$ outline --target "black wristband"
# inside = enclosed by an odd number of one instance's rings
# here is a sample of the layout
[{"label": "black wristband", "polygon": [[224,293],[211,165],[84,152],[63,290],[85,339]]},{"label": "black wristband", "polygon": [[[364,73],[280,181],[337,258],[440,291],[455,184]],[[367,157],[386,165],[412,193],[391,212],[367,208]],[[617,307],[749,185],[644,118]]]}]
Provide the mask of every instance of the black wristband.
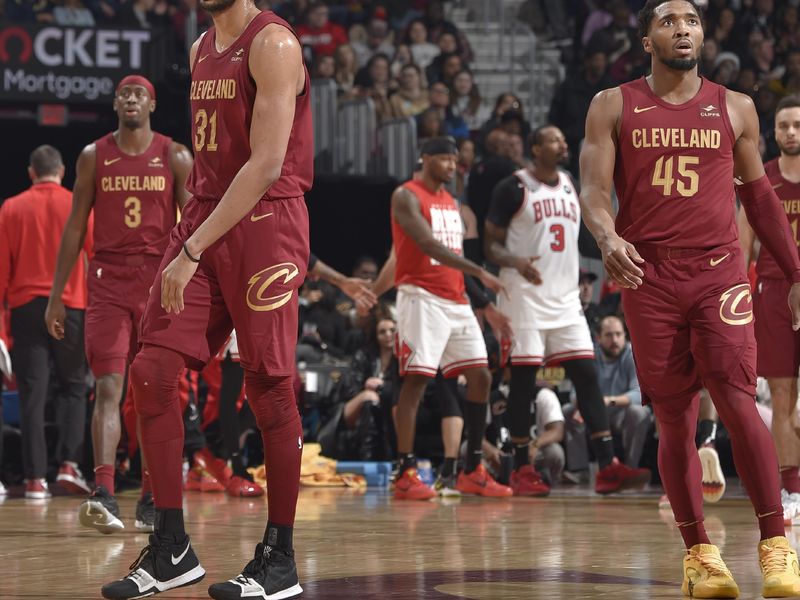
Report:
[{"label": "black wristband", "polygon": [[185,243],[184,241],[183,248],[184,252],[187,257],[193,262],[195,263],[199,263],[200,262],[200,258],[196,258],[189,252],[186,241]]}]

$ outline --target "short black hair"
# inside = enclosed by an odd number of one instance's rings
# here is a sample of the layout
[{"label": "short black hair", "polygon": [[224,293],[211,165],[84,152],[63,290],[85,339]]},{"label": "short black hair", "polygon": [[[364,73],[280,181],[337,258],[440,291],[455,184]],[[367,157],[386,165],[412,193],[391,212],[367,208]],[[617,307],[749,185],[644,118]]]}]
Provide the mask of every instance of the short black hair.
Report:
[{"label": "short black hair", "polygon": [[33,170],[37,177],[43,177],[47,176],[58,175],[63,163],[62,157],[59,151],[51,145],[41,145],[31,153],[29,165]]},{"label": "short black hair", "polygon": [[775,112],[776,116],[781,110],[789,108],[795,108],[800,107],[800,95],[793,95],[795,94],[786,96],[779,101],[776,108]]},{"label": "short black hair", "polygon": [[[637,16],[638,26],[638,34],[640,39],[648,35],[649,29],[651,23],[656,9],[661,5],[672,0],[648,0],[644,6],[639,12]],[[696,2],[695,0],[681,0],[689,3],[694,9],[698,15],[702,17],[702,10]]]},{"label": "short black hair", "polygon": [[530,134],[528,139],[528,143],[529,147],[541,145],[543,141],[543,135],[545,130],[556,127],[554,124],[548,123],[543,125],[539,126],[532,130]]}]

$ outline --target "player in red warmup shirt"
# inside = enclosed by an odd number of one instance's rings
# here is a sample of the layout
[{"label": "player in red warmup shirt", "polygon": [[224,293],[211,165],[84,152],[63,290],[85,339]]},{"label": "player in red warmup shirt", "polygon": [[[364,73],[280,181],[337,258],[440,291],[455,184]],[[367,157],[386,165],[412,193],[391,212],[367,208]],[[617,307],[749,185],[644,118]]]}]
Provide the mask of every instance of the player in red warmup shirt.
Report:
[{"label": "player in red warmup shirt", "polygon": [[[775,259],[766,247],[761,247],[756,264],[757,279],[754,295],[755,332],[758,349],[757,374],[767,378],[773,405],[772,434],[779,460],[782,486],[782,498],[785,524],[789,525],[800,521],[800,478],[797,473],[800,462],[800,443],[792,425],[796,422],[797,386],[797,374],[800,367],[800,334],[792,330],[792,316],[785,299],[792,284],[784,275]],[[765,170],[774,190],[781,201],[792,228],[795,240],[800,219],[800,97],[790,96],[781,100],[776,108],[775,123],[775,137],[782,156],[765,164]],[[738,221],[745,265],[749,265],[752,256],[755,236],[744,211],[740,211]]]},{"label": "player in red warmup shirt", "polygon": [[304,279],[309,259],[308,216],[303,195],[313,181],[313,143],[309,77],[303,62],[300,43],[288,24],[271,12],[258,10],[251,0],[200,0],[200,6],[210,13],[215,24],[194,43],[189,57],[193,76],[190,89],[195,163],[187,185],[191,196],[171,237],[142,320],[142,346],[132,365],[131,376],[144,454],[151,474],[156,510],[155,531],[127,576],[102,587],[105,598],[136,598],[201,581],[205,573],[185,532],[182,505],[182,468],[183,426],[177,387],[178,376],[185,366],[199,369],[216,354],[235,326],[247,396],[263,436],[268,489],[269,521],[253,558],[235,578],[208,588],[212,598],[273,597],[288,598],[300,594],[292,541],[303,440],[293,385],[298,317],[298,289]]},{"label": "player in red warmup shirt", "polygon": [[[651,55],[652,75],[597,94],[589,110],[581,162],[583,214],[600,247],[608,274],[622,287],[622,306],[628,323],[642,392],[652,404],[660,431],[659,470],[685,545],[683,593],[702,598],[737,598],[739,588],[704,530],[700,462],[694,441],[701,384],[705,384],[731,436],[736,467],[755,508],[762,536],[758,548],[765,597],[800,596],[800,576],[796,573],[797,555],[785,538],[775,446],[755,407],[755,343],[750,289],[742,259],[735,216],[734,175],[742,182],[737,191],[752,226],[792,284],[788,295],[795,329],[800,327],[800,261],[783,208],[766,178],[758,150],[759,121],[752,100],[698,76],[697,67],[704,36],[698,5],[688,0],[648,0],[638,16],[643,49]],[[614,220],[611,201],[612,184],[619,198],[619,211]]]},{"label": "player in red warmup shirt", "polygon": [[[90,367],[97,381],[92,430],[95,470],[95,487],[90,497],[81,504],[79,514],[81,524],[109,534],[124,528],[114,492],[115,458],[121,431],[119,404],[126,370],[138,346],[138,329],[152,282],[176,221],[177,210],[188,198],[185,183],[192,164],[191,154],[185,146],[151,130],[149,117],[156,107],[155,89],[145,77],[133,75],[122,79],[118,85],[113,105],[119,120],[119,128],[85,147],[78,159],[72,211],[63,234],[51,293],[45,317],[50,334],[59,339],[63,339],[64,305],[59,298],[83,244],[90,212],[94,215],[94,254],[89,268],[88,285],[89,298],[85,327],[86,353]],[[153,502],[146,476],[137,508],[135,526],[141,531],[153,531]]]}]

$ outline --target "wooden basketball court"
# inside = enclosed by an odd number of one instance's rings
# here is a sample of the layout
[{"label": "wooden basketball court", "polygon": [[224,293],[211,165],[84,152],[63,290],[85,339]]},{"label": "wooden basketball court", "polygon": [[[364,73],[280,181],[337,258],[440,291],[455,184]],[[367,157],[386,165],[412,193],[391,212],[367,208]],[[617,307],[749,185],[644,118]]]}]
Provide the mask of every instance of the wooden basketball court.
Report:
[{"label": "wooden basketball court", "polygon": [[[298,567],[306,599],[384,600],[422,598],[466,598],[479,600],[582,599],[680,599],[682,545],[670,511],[658,511],[658,490],[639,494],[600,498],[585,488],[559,488],[550,498],[489,500],[469,497],[454,501],[394,502],[388,492],[339,489],[301,489],[295,538]],[[60,496],[44,502],[9,497],[0,506],[0,599],[99,599],[101,584],[125,574],[148,538],[132,529],[136,495],[128,492],[119,497],[126,532],[107,536],[80,527],[76,521],[79,498]],[[166,599],[205,599],[209,583],[235,576],[251,556],[264,531],[267,499],[232,499],[223,494],[187,492],[185,504],[187,527],[207,576],[201,584],[159,595]],[[760,598],[760,576],[756,555],[758,531],[753,512],[736,483],[719,504],[707,506],[707,528],[714,543],[718,544],[742,591],[741,598]],[[800,530],[795,537],[787,533],[794,546],[800,543]]]}]

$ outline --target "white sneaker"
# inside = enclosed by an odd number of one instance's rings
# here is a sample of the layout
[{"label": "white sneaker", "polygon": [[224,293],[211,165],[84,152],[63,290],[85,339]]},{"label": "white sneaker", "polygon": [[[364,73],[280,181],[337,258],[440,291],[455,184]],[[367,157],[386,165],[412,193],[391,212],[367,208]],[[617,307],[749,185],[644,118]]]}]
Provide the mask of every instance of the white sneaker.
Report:
[{"label": "white sneaker", "polygon": [[698,453],[702,467],[702,490],[704,501],[708,503],[715,503],[719,501],[724,494],[726,487],[726,482],[721,467],[718,453],[713,447],[707,446],[699,448]]},{"label": "white sneaker", "polygon": [[800,494],[796,493],[790,494],[785,489],[781,489],[781,502],[783,507],[784,517],[784,525],[788,527],[792,526],[794,524],[800,524]]}]

